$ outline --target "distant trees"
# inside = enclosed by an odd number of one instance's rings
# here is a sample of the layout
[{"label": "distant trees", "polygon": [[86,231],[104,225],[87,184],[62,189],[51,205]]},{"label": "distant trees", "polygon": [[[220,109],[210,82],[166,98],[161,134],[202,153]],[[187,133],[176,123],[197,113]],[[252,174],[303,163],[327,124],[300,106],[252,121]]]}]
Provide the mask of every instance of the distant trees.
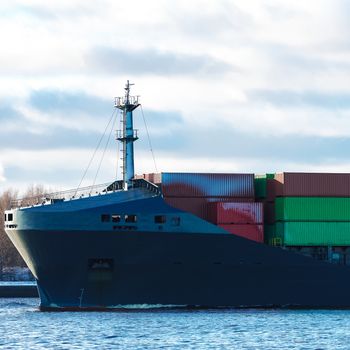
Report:
[{"label": "distant trees", "polygon": [[4,191],[0,198],[0,268],[4,267],[17,266],[25,266],[24,262],[20,255],[6,234],[4,228],[4,211],[11,208],[11,201],[17,198],[18,191],[11,189]]},{"label": "distant trees", "polygon": [[[6,234],[4,227],[4,211],[11,208],[11,201],[18,198],[18,191],[13,189],[9,189],[0,194],[0,272],[2,269],[2,267],[10,267],[19,266],[24,267],[26,265],[22,258]],[[35,204],[41,199],[43,195],[46,191],[42,185],[31,185],[27,190],[23,196],[20,196],[25,199],[21,201],[21,205],[24,206]]]}]

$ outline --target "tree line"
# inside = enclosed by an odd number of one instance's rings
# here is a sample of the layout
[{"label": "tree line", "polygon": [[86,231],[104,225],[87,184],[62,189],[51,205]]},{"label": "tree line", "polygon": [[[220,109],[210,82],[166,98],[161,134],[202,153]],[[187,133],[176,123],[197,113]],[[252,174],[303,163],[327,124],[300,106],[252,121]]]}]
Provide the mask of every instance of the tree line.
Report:
[{"label": "tree line", "polygon": [[[18,190],[12,189],[6,189],[0,196],[0,269],[4,267],[12,267],[16,266],[25,267],[26,265],[24,261],[20,255],[7,235],[4,228],[4,211],[12,208],[11,202],[18,199]],[[20,203],[24,206],[35,204],[42,198],[43,194],[49,192],[41,185],[30,185],[27,189],[21,198],[27,198]]]}]

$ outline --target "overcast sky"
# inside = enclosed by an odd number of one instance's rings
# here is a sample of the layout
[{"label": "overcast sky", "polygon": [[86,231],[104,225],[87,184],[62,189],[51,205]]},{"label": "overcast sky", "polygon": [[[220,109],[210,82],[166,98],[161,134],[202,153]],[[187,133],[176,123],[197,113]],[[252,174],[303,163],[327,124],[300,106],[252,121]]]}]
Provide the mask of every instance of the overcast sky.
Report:
[{"label": "overcast sky", "polygon": [[[159,171],[245,172],[314,171],[350,172],[350,2],[346,0],[218,0],[214,1],[176,0],[136,1],[94,0],[6,0],[0,2],[0,192],[10,187],[24,188],[29,184],[39,183],[57,189],[73,188],[77,186],[113,111],[113,98],[122,94],[127,79],[134,83],[133,93],[140,96]],[[135,128],[139,129],[140,140],[135,145],[135,169],[137,173],[154,172],[155,168],[140,110],[135,112]],[[100,183],[111,181],[116,176],[117,148],[113,133],[96,181]],[[109,131],[84,181],[85,185],[92,184]]]}]

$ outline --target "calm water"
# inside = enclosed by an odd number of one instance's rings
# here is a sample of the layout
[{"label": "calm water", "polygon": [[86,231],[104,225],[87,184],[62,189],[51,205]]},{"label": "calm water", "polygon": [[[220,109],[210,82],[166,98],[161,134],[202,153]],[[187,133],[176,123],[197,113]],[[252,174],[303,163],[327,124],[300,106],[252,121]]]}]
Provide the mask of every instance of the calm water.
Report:
[{"label": "calm water", "polygon": [[350,311],[258,311],[252,310],[236,311],[232,310],[220,311],[168,311],[97,312],[79,313],[64,312],[60,313],[43,313],[38,311],[38,299],[0,299],[0,349],[7,349],[199,349],[350,349]]}]

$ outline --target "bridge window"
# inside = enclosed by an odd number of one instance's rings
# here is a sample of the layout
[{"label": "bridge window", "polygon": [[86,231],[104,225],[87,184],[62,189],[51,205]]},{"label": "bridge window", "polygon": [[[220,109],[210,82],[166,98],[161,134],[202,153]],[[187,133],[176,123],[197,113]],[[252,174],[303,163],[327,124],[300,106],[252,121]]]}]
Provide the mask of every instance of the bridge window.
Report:
[{"label": "bridge window", "polygon": [[102,214],[101,217],[101,221],[104,222],[109,222],[110,220],[110,215],[108,214]]},{"label": "bridge window", "polygon": [[166,216],[164,215],[156,215],[154,218],[154,222],[160,224],[166,223]]},{"label": "bridge window", "polygon": [[129,215],[125,215],[125,222],[129,223],[133,223],[137,222],[137,217],[136,215],[132,215],[128,214]]},{"label": "bridge window", "polygon": [[121,215],[115,214],[113,215],[112,216],[112,222],[120,222],[121,220]]},{"label": "bridge window", "polygon": [[4,220],[6,223],[7,219],[7,214],[4,214]]},{"label": "bridge window", "polygon": [[11,213],[10,212],[7,216],[7,221],[13,221],[13,214]]}]

